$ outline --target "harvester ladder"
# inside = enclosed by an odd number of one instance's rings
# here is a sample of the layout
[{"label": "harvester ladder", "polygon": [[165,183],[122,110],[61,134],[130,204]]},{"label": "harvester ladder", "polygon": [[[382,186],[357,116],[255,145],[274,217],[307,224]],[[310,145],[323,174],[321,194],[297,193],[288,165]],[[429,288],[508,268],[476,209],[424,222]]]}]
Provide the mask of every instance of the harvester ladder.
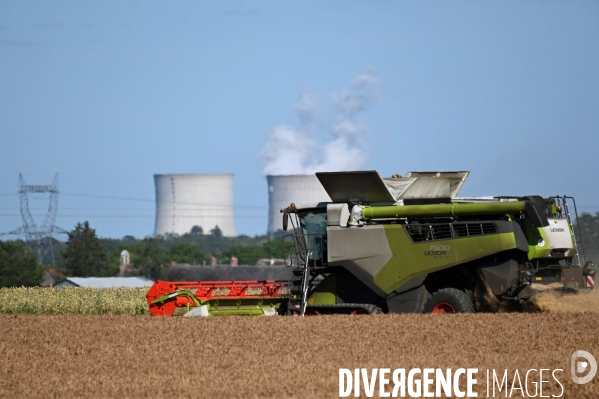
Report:
[{"label": "harvester ladder", "polygon": [[568,205],[567,199],[566,195],[562,197],[564,211],[567,219],[570,230],[574,236],[574,246],[576,257],[576,262],[577,262],[576,266],[581,266],[579,253],[578,248],[578,244],[576,235],[574,232],[574,228],[572,223]]},{"label": "harvester ladder", "polygon": [[[306,232],[301,226],[296,212],[292,212],[293,217],[288,219],[293,227],[293,234],[282,237],[283,247],[283,252],[290,250],[294,252],[289,254],[290,264],[284,263],[289,267],[293,267],[292,275],[290,283],[290,288],[288,304],[288,311],[304,317],[314,270],[325,266],[325,259],[324,248],[326,247],[325,240],[326,235],[321,232]],[[286,248],[285,240],[288,237],[293,239],[293,245]]]},{"label": "harvester ladder", "polygon": [[320,235],[310,234],[294,234],[295,261],[290,264],[293,268],[290,284],[289,310],[296,314],[303,316],[305,315],[310,288],[314,275],[314,270],[323,266],[323,254],[321,248],[317,243],[322,239]]},{"label": "harvester ladder", "polygon": [[303,316],[306,308],[309,285],[310,281],[310,272],[308,267],[304,265],[295,267],[292,273],[290,285],[290,296],[289,300],[290,306],[290,310],[294,313]]},{"label": "harvester ladder", "polygon": [[299,300],[300,316],[304,316],[306,308],[307,301],[308,295],[308,291],[310,284],[310,271],[308,266],[304,265],[302,272],[301,286],[301,290]]}]

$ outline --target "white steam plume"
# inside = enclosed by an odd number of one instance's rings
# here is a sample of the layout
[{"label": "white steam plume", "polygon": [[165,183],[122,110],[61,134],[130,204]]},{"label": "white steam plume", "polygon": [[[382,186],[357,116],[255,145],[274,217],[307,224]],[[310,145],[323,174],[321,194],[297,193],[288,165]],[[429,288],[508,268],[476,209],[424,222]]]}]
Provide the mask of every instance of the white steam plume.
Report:
[{"label": "white steam plume", "polygon": [[334,116],[329,124],[328,137],[319,130],[319,105],[317,99],[304,89],[300,98],[294,107],[301,123],[298,128],[286,125],[275,126],[259,157],[262,168],[263,175],[313,174],[318,171],[332,171],[355,170],[365,167],[368,161],[367,145],[364,138],[368,131],[367,126],[355,120],[357,114],[375,104],[378,99],[380,82],[375,71],[370,70],[356,76],[351,83],[348,90],[331,96],[331,100],[334,106]]}]

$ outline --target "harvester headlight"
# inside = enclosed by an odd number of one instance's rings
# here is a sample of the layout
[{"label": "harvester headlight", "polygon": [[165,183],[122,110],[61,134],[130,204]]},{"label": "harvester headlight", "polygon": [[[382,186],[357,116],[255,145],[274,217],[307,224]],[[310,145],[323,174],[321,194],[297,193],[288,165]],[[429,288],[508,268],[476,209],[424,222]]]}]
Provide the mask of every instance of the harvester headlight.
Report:
[{"label": "harvester headlight", "polygon": [[562,212],[562,206],[560,205],[557,206],[557,211],[560,212]]}]

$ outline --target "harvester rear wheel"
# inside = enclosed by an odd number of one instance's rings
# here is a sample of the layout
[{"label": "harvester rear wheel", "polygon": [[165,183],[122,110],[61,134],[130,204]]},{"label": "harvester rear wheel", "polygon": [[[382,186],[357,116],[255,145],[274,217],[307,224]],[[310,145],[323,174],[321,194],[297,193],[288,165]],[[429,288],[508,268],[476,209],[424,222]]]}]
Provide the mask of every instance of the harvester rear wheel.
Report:
[{"label": "harvester rear wheel", "polygon": [[450,304],[446,302],[442,302],[438,304],[432,309],[432,313],[434,314],[455,313],[456,313],[455,308]]},{"label": "harvester rear wheel", "polygon": [[444,314],[447,313],[475,313],[474,306],[468,295],[461,291],[453,288],[445,288],[439,290],[432,294],[432,295],[425,305],[424,313]]}]

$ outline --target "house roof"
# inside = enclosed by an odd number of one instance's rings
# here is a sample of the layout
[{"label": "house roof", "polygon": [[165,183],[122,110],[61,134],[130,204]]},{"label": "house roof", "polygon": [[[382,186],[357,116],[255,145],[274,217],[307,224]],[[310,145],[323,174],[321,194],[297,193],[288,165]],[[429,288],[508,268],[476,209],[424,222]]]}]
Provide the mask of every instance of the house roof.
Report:
[{"label": "house roof", "polygon": [[77,286],[89,288],[137,288],[150,287],[154,282],[149,279],[141,277],[70,277],[65,280]]},{"label": "house roof", "polygon": [[50,276],[56,279],[64,280],[65,279],[65,275],[57,270],[52,268],[47,269],[45,271],[50,274]]}]

